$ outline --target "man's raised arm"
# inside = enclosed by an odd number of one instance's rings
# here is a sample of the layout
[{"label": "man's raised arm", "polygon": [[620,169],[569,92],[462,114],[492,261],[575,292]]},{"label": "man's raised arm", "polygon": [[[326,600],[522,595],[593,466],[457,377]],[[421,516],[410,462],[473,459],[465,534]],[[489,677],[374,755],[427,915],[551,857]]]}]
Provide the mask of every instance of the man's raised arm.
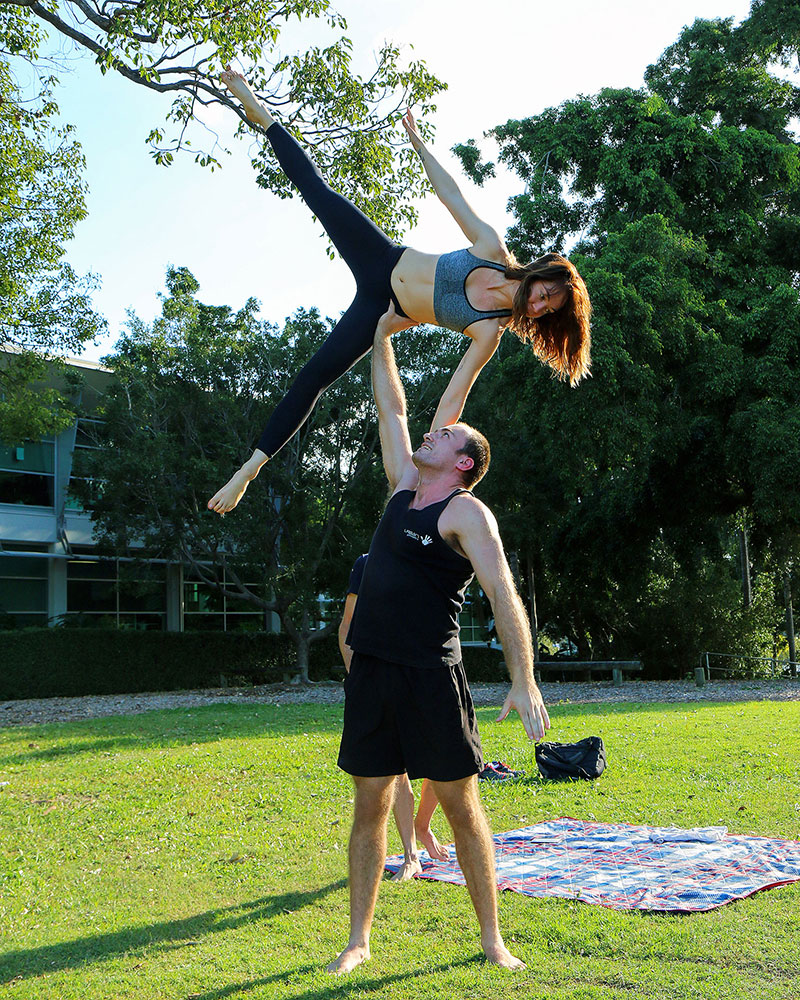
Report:
[{"label": "man's raised arm", "polygon": [[413,322],[397,316],[391,303],[389,309],[379,320],[374,339],[372,355],[372,388],[378,412],[380,436],[384,468],[392,490],[396,489],[404,476],[416,478],[416,471],[412,461],[412,449],[408,430],[405,394],[396,365],[391,340],[392,334],[412,326]]}]

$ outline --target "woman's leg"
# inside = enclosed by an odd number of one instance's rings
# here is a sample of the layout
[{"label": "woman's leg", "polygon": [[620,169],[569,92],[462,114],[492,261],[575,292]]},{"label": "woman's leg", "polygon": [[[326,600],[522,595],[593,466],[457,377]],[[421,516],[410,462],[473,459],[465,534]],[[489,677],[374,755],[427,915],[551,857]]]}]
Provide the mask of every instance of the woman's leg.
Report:
[{"label": "woman's leg", "polygon": [[267,135],[282,169],[298,190],[306,203],[322,224],[334,245],[350,268],[360,288],[365,283],[370,284],[376,279],[383,283],[382,262],[385,255],[399,248],[364,213],[345,197],[332,189],[323,178],[318,168],[299,144],[279,123],[268,128]]},{"label": "woman's leg", "polygon": [[336,325],[324,343],[300,371],[275,409],[258,442],[257,449],[270,458],[296,433],[309,416],[321,394],[359,361],[371,348],[378,320],[387,306],[363,300],[358,296]]},{"label": "woman's leg", "polygon": [[208,502],[209,509],[222,514],[234,509],[241,499],[249,484],[258,474],[261,468],[297,431],[306,420],[320,395],[370,350],[378,320],[385,310],[388,303],[357,295],[354,301],[321,347],[300,371],[284,397],[275,408],[252,456]]},{"label": "woman's leg", "polygon": [[[392,294],[391,273],[403,249],[392,242],[355,206],[328,186],[316,166],[296,141],[257,100],[240,74],[227,71],[222,78],[230,90],[242,103],[248,117],[269,128],[267,134],[282,168],[317,217],[352,271],[357,283],[356,298],[319,351],[301,371],[284,398],[277,406],[252,456],[208,502],[208,508],[222,514],[235,508],[252,480],[257,476],[262,466],[292,437],[307,418],[321,393],[353,366],[370,349],[376,324]],[[365,305],[370,300],[381,308]]]},{"label": "woman's leg", "polygon": [[430,827],[431,818],[438,804],[438,799],[431,783],[428,779],[423,779],[419,805],[414,824],[416,838],[422,843],[431,858],[440,861],[448,861],[450,856],[448,849],[440,844]]},{"label": "woman's leg", "polygon": [[414,801],[413,792],[407,774],[401,774],[395,779],[394,800],[393,811],[396,825],[402,841],[404,853],[404,862],[400,869],[393,875],[391,881],[400,882],[410,880],[413,875],[422,871],[418,856],[414,834]]}]

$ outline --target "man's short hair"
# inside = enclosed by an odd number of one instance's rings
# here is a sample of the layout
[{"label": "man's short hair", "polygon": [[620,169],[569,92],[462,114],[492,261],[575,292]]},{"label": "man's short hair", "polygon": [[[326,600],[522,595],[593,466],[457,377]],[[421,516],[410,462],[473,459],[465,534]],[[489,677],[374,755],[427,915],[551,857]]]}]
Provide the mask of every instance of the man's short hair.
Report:
[{"label": "man's short hair", "polygon": [[466,433],[467,439],[464,445],[457,453],[466,455],[473,460],[473,466],[467,470],[462,470],[462,476],[466,487],[470,489],[482,479],[488,470],[491,458],[490,446],[488,441],[483,434],[470,426],[463,423],[459,425]]}]

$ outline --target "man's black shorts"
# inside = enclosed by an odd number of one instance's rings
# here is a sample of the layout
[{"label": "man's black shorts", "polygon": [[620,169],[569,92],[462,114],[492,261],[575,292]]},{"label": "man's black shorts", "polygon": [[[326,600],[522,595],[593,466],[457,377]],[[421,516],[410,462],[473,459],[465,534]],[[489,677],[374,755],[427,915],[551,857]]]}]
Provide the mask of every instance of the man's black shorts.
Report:
[{"label": "man's black shorts", "polygon": [[431,669],[405,666],[355,652],[345,682],[345,704],[344,723],[338,765],[349,774],[362,777],[388,776],[407,772],[410,778],[426,777],[438,781],[458,780],[480,772],[483,762],[473,703],[462,664]]}]

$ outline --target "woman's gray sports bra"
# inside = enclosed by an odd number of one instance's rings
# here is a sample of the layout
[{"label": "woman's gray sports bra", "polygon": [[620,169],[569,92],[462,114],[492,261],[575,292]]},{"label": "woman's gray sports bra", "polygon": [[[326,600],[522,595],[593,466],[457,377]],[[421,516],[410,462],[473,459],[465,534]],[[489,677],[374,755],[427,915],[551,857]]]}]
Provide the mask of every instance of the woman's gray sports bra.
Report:
[{"label": "woman's gray sports bra", "polygon": [[441,255],[436,266],[433,297],[433,307],[437,325],[462,333],[469,325],[482,319],[507,317],[512,315],[512,311],[507,309],[483,311],[475,309],[468,301],[466,291],[466,280],[473,270],[480,267],[486,267],[505,272],[506,265],[476,257],[468,248]]}]

